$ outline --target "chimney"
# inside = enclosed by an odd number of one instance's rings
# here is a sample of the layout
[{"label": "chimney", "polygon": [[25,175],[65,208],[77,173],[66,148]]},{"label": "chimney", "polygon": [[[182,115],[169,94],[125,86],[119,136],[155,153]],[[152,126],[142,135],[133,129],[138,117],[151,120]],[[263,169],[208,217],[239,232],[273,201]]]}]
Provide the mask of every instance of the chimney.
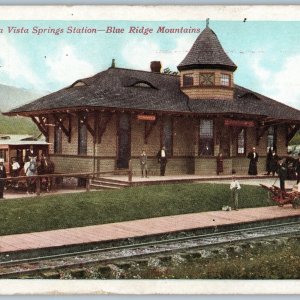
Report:
[{"label": "chimney", "polygon": [[115,59],[112,59],[112,61],[111,68],[115,68]]},{"label": "chimney", "polygon": [[161,69],[161,62],[159,61],[152,61],[150,65],[151,71],[151,72],[155,72],[160,73]]}]

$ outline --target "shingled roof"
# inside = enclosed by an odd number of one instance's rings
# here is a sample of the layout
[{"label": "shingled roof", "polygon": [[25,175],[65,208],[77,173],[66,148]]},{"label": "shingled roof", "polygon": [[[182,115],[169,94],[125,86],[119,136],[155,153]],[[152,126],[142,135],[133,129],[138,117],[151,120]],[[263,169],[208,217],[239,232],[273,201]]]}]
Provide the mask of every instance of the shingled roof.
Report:
[{"label": "shingled roof", "polygon": [[286,120],[300,122],[300,111],[262,95],[237,85],[234,86],[234,100],[195,99],[191,100],[180,90],[180,81],[179,76],[150,72],[118,68],[110,68],[105,71],[99,73],[92,77],[79,80],[69,87],[60,90],[43,97],[35,101],[10,111],[7,115],[33,115],[50,112],[54,110],[59,110],[93,108],[99,108],[123,110],[126,109],[139,111],[193,114],[234,114],[251,116],[256,117],[268,117],[280,120]]},{"label": "shingled roof", "polygon": [[233,101],[227,100],[210,100],[212,99],[191,101],[189,103],[190,110],[195,113],[208,114],[229,114],[246,116],[251,118],[251,116],[256,117],[269,118],[279,120],[298,122],[300,121],[300,111],[275,100],[250,90],[241,86],[234,84],[234,97]]},{"label": "shingled roof", "polygon": [[232,71],[236,70],[237,66],[234,63],[228,56],[225,52],[214,31],[207,27],[206,27],[197,38],[192,47],[182,62],[178,66],[178,70],[182,71],[188,69],[204,68],[223,69]]},{"label": "shingled roof", "polygon": [[179,80],[178,76],[158,73],[118,68],[110,68],[105,71],[99,73],[92,77],[79,80],[69,87],[65,88],[41,98],[35,101],[10,111],[8,114],[27,112],[56,110],[55,109],[88,107],[144,110],[178,112],[190,112],[187,104],[188,98],[180,89]]}]

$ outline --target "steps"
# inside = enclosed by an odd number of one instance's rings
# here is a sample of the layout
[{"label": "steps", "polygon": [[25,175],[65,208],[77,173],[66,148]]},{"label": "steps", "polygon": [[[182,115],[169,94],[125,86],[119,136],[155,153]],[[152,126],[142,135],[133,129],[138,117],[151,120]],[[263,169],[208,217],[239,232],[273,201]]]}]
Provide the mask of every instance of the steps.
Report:
[{"label": "steps", "polygon": [[107,189],[116,190],[125,188],[130,186],[130,183],[119,180],[103,178],[94,178],[96,179],[92,179],[90,186],[93,189],[105,190]]}]

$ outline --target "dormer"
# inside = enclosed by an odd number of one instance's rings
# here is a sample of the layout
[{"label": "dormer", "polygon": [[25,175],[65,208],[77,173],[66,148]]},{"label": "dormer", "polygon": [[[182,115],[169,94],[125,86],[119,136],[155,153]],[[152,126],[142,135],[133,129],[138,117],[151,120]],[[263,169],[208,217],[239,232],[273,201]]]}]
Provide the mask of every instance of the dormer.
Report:
[{"label": "dormer", "polygon": [[190,50],[182,62],[178,65],[178,69],[180,72],[180,82],[181,90],[191,99],[212,99],[233,100],[234,84],[234,79],[233,74],[237,67],[224,51],[215,33],[207,26],[198,37]]}]

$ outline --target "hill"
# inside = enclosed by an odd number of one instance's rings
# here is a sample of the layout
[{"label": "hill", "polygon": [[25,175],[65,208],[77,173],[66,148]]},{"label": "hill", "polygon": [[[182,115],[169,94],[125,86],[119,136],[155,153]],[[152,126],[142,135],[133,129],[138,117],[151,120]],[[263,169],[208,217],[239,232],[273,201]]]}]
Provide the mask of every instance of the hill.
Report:
[{"label": "hill", "polygon": [[298,131],[289,143],[289,145],[300,145],[300,131]]},{"label": "hill", "polygon": [[30,120],[32,119],[21,117],[10,117],[0,114],[0,134],[28,134],[32,135],[36,137],[40,135],[41,134],[39,130],[35,124]]},{"label": "hill", "polygon": [[29,134],[35,136],[41,135],[37,127],[29,118],[19,117],[10,117],[2,115],[1,112],[6,112],[14,108],[30,102],[48,93],[46,92],[36,91],[0,84],[0,134]]},{"label": "hill", "polygon": [[41,91],[29,90],[21,88],[18,88],[11,86],[0,84],[0,111],[2,112],[6,112],[14,108],[30,102],[46,94],[50,92]]}]

